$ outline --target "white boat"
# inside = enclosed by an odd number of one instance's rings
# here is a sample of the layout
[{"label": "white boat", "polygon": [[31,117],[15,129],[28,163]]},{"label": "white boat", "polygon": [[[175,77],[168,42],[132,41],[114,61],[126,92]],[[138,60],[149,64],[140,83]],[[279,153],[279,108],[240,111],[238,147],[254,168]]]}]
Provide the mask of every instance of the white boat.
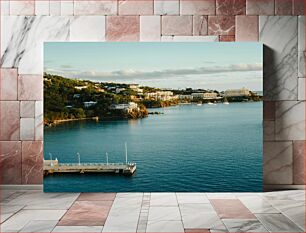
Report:
[{"label": "white boat", "polygon": [[215,105],[213,103],[209,102],[208,101],[208,105]]},{"label": "white boat", "polygon": [[202,103],[198,103],[197,106],[202,106]]},{"label": "white boat", "polygon": [[229,105],[229,102],[223,102],[223,104],[228,105]]}]

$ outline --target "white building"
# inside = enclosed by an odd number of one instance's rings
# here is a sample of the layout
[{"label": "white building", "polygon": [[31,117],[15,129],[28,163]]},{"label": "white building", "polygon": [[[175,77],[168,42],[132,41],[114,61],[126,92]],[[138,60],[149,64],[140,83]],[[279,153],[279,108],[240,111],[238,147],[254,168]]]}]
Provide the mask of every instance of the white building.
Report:
[{"label": "white building", "polygon": [[216,99],[217,97],[217,93],[213,92],[206,92],[208,93],[204,93],[204,99]]},{"label": "white building", "polygon": [[193,93],[190,95],[194,98],[199,99],[203,99],[204,97],[204,93]]},{"label": "white building", "polygon": [[181,100],[193,100],[193,96],[191,95],[180,95],[177,97]]},{"label": "white building", "polygon": [[116,88],[115,92],[117,93],[117,94],[122,92],[126,90],[125,88]]},{"label": "white building", "polygon": [[238,89],[229,89],[225,91],[225,97],[239,97],[248,96],[250,95],[250,91],[247,89],[243,87],[244,88]]},{"label": "white building", "polygon": [[139,84],[129,84],[129,88],[133,90],[137,91],[139,87]]},{"label": "white building", "polygon": [[155,92],[147,93],[145,95],[147,99],[153,99],[157,100],[168,101],[174,99],[173,92],[169,91],[159,91]]},{"label": "white building", "polygon": [[123,110],[128,111],[128,112],[136,109],[139,110],[138,105],[138,104],[134,102],[130,102],[127,104],[115,104],[111,106],[111,109],[118,110]]},{"label": "white building", "polygon": [[85,108],[88,108],[97,104],[98,103],[94,101],[90,101],[88,102],[83,102]]},{"label": "white building", "polygon": [[87,89],[89,87],[85,86],[75,86],[74,88],[78,90]]},{"label": "white building", "polygon": [[155,92],[151,92],[149,93],[145,93],[145,97],[148,99],[157,99],[157,93]]}]

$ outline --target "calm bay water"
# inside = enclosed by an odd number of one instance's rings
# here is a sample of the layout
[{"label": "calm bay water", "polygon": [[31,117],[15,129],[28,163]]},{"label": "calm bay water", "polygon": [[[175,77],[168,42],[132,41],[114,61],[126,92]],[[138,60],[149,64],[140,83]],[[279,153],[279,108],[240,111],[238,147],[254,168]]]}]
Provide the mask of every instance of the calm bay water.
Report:
[{"label": "calm bay water", "polygon": [[45,129],[45,143],[44,147],[45,159],[49,159],[49,153],[58,158],[59,162],[78,162],[76,152],[81,153],[81,162],[106,162],[105,152],[109,153],[109,162],[125,162],[125,156],[124,142],[128,142],[128,150],[129,162],[137,162],[137,171],[131,178],[119,175],[91,174],[77,174],[51,175],[44,178],[44,189],[48,192],[137,192],[174,192],[215,192],[262,191],[262,102],[250,102],[248,103],[232,103],[228,105],[219,104],[214,106],[210,105],[181,105],[173,107],[151,110],[165,113],[161,115],[150,115],[146,119],[99,122],[89,121],[72,122]]}]

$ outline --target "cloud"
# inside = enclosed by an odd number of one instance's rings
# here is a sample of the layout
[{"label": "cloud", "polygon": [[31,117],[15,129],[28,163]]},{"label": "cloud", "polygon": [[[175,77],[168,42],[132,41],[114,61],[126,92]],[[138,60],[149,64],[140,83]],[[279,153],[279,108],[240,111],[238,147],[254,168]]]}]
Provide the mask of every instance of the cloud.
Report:
[{"label": "cloud", "polygon": [[73,67],[70,65],[61,65],[60,67],[64,69],[69,69]]},{"label": "cloud", "polygon": [[226,66],[213,66],[192,68],[172,69],[168,69],[152,71],[143,71],[130,69],[124,70],[119,70],[110,72],[92,71],[86,71],[66,70],[62,70],[46,69],[45,71],[52,74],[56,74],[71,78],[88,79],[99,81],[124,81],[133,79],[135,81],[139,80],[154,79],[159,79],[175,77],[188,77],[196,75],[210,75],[232,73],[239,72],[243,72],[262,71],[262,64],[258,63],[252,64],[234,64]]}]

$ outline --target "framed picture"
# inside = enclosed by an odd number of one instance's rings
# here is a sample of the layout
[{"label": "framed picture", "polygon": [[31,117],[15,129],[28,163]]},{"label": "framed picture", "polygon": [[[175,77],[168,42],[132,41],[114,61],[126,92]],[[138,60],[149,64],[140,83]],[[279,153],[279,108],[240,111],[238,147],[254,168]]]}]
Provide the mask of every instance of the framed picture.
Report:
[{"label": "framed picture", "polygon": [[263,80],[263,48],[261,43],[187,43],[179,42],[157,43],[136,43],[46,42],[44,48],[44,188],[45,192],[219,192],[262,191],[262,164]]}]

